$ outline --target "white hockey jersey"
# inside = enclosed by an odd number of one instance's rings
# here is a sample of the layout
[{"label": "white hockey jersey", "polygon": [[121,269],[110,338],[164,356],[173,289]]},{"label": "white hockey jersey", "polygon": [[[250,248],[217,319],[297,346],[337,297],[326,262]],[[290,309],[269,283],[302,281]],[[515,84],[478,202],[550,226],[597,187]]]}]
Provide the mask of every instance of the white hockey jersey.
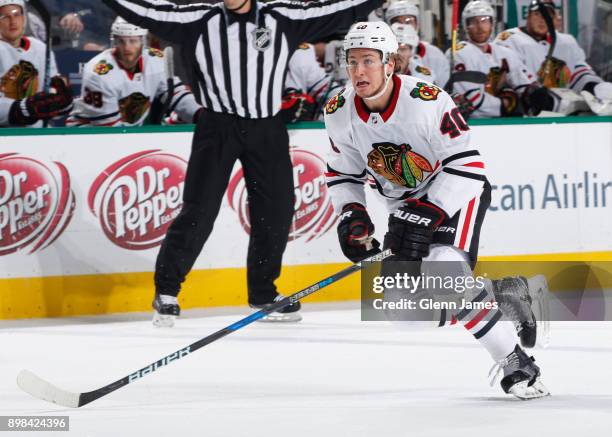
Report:
[{"label": "white hockey jersey", "polygon": [[436,79],[435,73],[428,67],[424,64],[422,59],[417,55],[415,55],[410,58],[409,63],[407,67],[401,74],[409,75],[422,80],[429,82],[435,83]]},{"label": "white hockey jersey", "polygon": [[437,47],[425,41],[420,41],[415,54],[420,57],[424,65],[431,69],[436,79],[434,83],[441,87],[445,87],[450,75],[450,65],[443,52]]},{"label": "white hockey jersey", "polygon": [[440,207],[451,217],[471,200],[481,194],[486,179],[483,162],[478,151],[471,146],[469,128],[448,94],[435,85],[410,76],[393,75],[394,91],[388,108],[381,113],[371,113],[350,86],[331,99],[326,106],[325,122],[331,145],[326,176],[335,210],[339,213],[344,205],[355,202],[366,205],[364,187],[366,183],[386,200],[389,211],[394,210],[398,203],[407,198],[421,198],[426,195],[429,201]]},{"label": "white hockey jersey", "polygon": [[[0,41],[0,126],[8,126],[8,112],[13,102],[33,95],[43,90],[45,81],[45,58],[46,44],[34,38],[24,36],[21,40],[20,46],[16,48],[4,41]],[[52,77],[58,74],[55,58],[51,52],[50,75]],[[42,126],[41,121],[33,126]]]},{"label": "white hockey jersey", "polygon": [[342,40],[332,40],[327,43],[325,47],[324,64],[324,68],[325,72],[338,82],[344,84],[348,81],[348,76],[346,70],[346,64]]},{"label": "white hockey jersey", "polygon": [[[564,62],[566,66],[560,65],[555,73],[555,79],[549,87],[560,88],[570,88],[579,93],[588,82],[603,82],[586,62],[585,53],[572,35],[557,32],[557,42],[552,56]],[[547,54],[550,46],[550,40],[546,39],[538,41],[521,28],[512,28],[501,33],[496,37],[495,42],[512,50],[516,53],[527,69],[529,79],[534,81],[540,79],[541,83],[543,79],[538,76]]]},{"label": "white hockey jersey", "polygon": [[290,88],[301,91],[311,96],[322,106],[333,95],[340,91],[341,85],[335,82],[331,75],[327,74],[317,61],[313,45],[302,43],[289,60],[287,73],[285,81],[285,89]]},{"label": "white hockey jersey", "polygon": [[[472,115],[476,118],[491,117],[500,117],[502,100],[495,96],[501,86],[509,86],[520,95],[534,80],[529,78],[529,72],[514,51],[495,43],[486,44],[484,51],[477,45],[469,41],[458,43],[453,72],[475,71],[483,73],[488,76],[487,84],[481,84],[470,82],[455,82],[452,91],[464,95],[476,108]],[[445,53],[450,63],[451,51],[450,49]]]},{"label": "white hockey jersey", "polygon": [[[113,49],[107,49],[89,61],[84,67],[81,96],[74,103],[74,108],[67,121],[67,126],[139,126],[145,122],[150,113],[153,102],[158,97],[166,98],[167,84],[163,52],[150,48],[144,50],[135,73],[124,70],[115,57]],[[175,111],[182,122],[191,123],[196,112],[200,108],[189,88],[182,83],[179,78],[175,77],[175,90],[170,106],[170,111]]]}]

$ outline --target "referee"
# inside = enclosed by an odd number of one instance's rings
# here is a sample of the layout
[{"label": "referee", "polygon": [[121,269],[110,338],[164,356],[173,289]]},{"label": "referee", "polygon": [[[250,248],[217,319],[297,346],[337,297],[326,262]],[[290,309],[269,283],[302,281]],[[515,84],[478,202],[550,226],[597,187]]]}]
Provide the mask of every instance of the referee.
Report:
[{"label": "referee", "polygon": [[[280,298],[274,283],[280,275],[282,260],[294,211],[294,189],[288,134],[279,114],[283,87],[288,60],[301,42],[321,39],[364,18],[372,10],[382,5],[383,0],[328,0],[307,2],[275,1],[263,4],[255,0],[228,0],[212,5],[201,3],[179,5],[170,1],[146,0],[102,0],[129,22],[148,29],[160,38],[182,46],[185,53],[191,54],[203,109],[195,130],[185,183],[182,211],[170,226],[157,258],[155,276],[154,324],[158,326],[172,326],[180,311],[177,300],[181,285],[201,251],[213,228],[230,175],[236,160],[241,160],[247,189],[251,229],[247,260],[248,301],[252,307],[260,308]],[[274,321],[299,321],[299,301],[268,317]]]}]

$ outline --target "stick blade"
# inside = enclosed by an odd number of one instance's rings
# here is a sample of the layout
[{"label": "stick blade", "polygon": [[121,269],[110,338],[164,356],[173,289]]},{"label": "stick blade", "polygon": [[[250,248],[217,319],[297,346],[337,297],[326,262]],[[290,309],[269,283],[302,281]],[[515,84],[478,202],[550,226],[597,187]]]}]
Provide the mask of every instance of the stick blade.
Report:
[{"label": "stick blade", "polygon": [[73,393],[59,388],[49,383],[28,370],[21,370],[17,377],[17,384],[22,390],[39,399],[67,407],[72,408],[78,408],[80,395],[79,393]]}]

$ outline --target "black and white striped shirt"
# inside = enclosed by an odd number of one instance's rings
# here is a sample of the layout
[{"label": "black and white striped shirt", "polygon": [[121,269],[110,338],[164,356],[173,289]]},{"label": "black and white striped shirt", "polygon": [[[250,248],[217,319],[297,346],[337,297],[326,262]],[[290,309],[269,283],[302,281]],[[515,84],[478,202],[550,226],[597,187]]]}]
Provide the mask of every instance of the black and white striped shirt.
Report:
[{"label": "black and white striped shirt", "polygon": [[202,3],[180,5],[164,0],[103,0],[129,22],[146,28],[156,35],[166,40],[183,46],[185,53],[193,53],[194,59],[190,60],[196,66],[201,104],[211,111],[233,114],[247,118],[260,118],[273,116],[280,111],[284,80],[289,59],[300,43],[325,37],[349,26],[372,10],[382,5],[383,0],[328,0],[308,2],[275,1],[264,4],[254,1],[250,12],[246,14],[235,14],[227,11],[222,2],[213,5]]}]

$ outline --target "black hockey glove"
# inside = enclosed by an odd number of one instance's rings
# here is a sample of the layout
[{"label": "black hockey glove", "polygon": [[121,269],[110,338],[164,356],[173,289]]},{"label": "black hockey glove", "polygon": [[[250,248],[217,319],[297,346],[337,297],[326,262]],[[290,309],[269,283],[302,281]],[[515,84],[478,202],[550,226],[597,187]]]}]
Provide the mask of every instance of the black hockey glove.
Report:
[{"label": "black hockey glove", "polygon": [[343,254],[353,262],[357,262],[374,255],[380,252],[380,243],[376,240],[366,241],[374,232],[374,226],[364,206],[357,203],[352,203],[344,206],[337,229],[340,244]]},{"label": "black hockey glove", "polygon": [[497,96],[502,101],[501,108],[501,113],[502,117],[518,117],[523,116],[522,110],[519,104],[520,102],[518,94],[513,90],[509,88],[502,88]]},{"label": "black hockey glove", "polygon": [[466,121],[470,118],[473,112],[477,109],[473,103],[469,100],[465,94],[454,93],[451,96],[459,111],[463,117]]},{"label": "black hockey glove", "polygon": [[384,240],[384,249],[391,249],[397,261],[419,261],[428,256],[433,237],[434,230],[442,223],[446,216],[443,210],[428,201],[420,199],[407,199],[403,205],[390,215],[387,233]]},{"label": "black hockey glove", "polygon": [[285,90],[282,98],[281,117],[285,123],[294,123],[300,121],[312,121],[315,116],[316,102],[313,97],[308,94],[292,88],[289,88]]},{"label": "black hockey glove", "polygon": [[40,92],[30,97],[14,102],[11,107],[9,113],[9,121],[10,125],[19,126],[31,125],[39,120],[45,120],[64,115],[71,111],[73,99],[72,92],[61,77],[56,76],[51,79],[51,86],[55,93]]},{"label": "black hockey glove", "polygon": [[554,98],[547,89],[538,85],[529,85],[522,94],[523,105],[527,113],[536,116],[542,111],[553,111],[555,102]]}]

